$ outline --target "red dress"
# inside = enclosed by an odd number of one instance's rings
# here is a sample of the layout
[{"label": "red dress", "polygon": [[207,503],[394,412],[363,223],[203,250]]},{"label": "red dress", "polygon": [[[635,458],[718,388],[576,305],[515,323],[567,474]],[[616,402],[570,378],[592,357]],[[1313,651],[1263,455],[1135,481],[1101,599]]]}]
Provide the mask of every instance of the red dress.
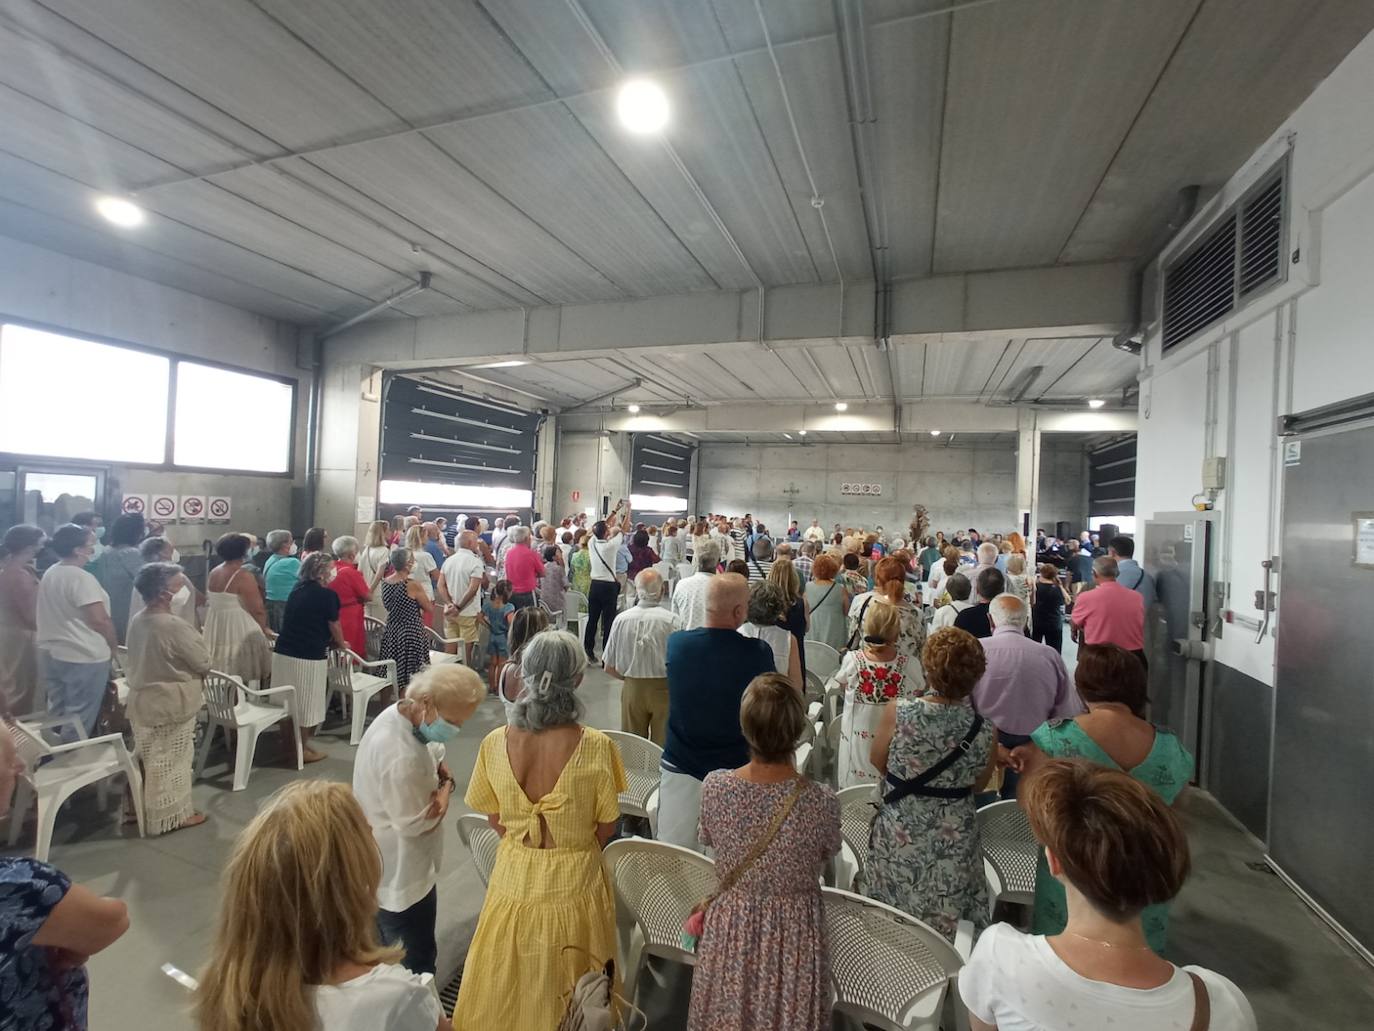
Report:
[{"label": "red dress", "polygon": [[342,634],[350,649],[360,656],[366,658],[366,636],[364,624],[365,605],[369,597],[367,583],[355,564],[339,560],[335,565],[335,577],[329,586],[340,598],[339,620]]}]

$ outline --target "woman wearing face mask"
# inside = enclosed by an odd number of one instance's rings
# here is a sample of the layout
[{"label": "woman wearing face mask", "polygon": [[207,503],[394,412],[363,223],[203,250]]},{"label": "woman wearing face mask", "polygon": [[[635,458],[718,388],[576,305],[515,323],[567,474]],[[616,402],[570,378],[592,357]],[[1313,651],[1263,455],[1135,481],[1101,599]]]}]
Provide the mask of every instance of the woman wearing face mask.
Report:
[{"label": "woman wearing face mask", "polygon": [[[183,576],[176,587],[175,594],[170,604],[171,613],[185,621],[193,628],[199,629],[196,612],[198,599],[197,594],[187,578]],[[180,564],[180,555],[168,539],[161,537],[149,537],[142,542],[139,549],[145,564],[156,563]],[[138,589],[136,576],[129,608],[130,625],[137,614],[143,610],[145,603]]]},{"label": "woman wearing face mask", "polygon": [[293,720],[300,735],[304,762],[310,763],[322,760],[325,756],[307,746],[315,728],[324,721],[327,699],[328,648],[347,648],[340,624],[340,598],[328,586],[333,577],[334,558],[327,553],[317,551],[302,562],[299,581],[287,599],[282,624],[271,663],[272,680],[275,685],[294,685],[296,690]]},{"label": "woman wearing face mask", "polygon": [[364,733],[356,754],[352,787],[367,819],[382,856],[383,871],[377,895],[379,929],[385,944],[400,944],[406,952],[401,963],[414,973],[434,973],[436,956],[437,877],[443,850],[442,826],[455,785],[444,759],[444,746],[474,712],[486,693],[479,675],[462,665],[445,664],[419,672],[411,681],[402,700],[382,711]]},{"label": "woman wearing face mask", "polygon": [[[110,611],[110,597],[93,575],[85,570],[95,547],[94,532],[70,523],[56,528],[50,544],[59,561],[45,572],[39,587],[37,610],[37,642],[42,680],[47,692],[47,708],[50,716],[77,716],[87,736],[92,736],[109,680],[110,662],[118,642]],[[75,741],[79,735],[71,724],[63,724],[60,731],[63,742]]]},{"label": "woman wearing face mask", "polygon": [[0,544],[0,715],[26,714],[31,708],[33,691],[37,681],[36,612],[40,580],[33,563],[46,538],[42,528],[32,525],[21,524],[9,528]]},{"label": "woman wearing face mask", "polygon": [[127,710],[144,773],[143,790],[147,832],[152,836],[203,823],[206,816],[195,811],[192,804],[192,764],[196,717],[204,702],[203,676],[211,669],[210,653],[200,633],[172,610],[176,598],[186,587],[182,567],[169,562],[154,561],[142,567],[134,583],[144,607],[130,620],[126,672],[130,692]]}]

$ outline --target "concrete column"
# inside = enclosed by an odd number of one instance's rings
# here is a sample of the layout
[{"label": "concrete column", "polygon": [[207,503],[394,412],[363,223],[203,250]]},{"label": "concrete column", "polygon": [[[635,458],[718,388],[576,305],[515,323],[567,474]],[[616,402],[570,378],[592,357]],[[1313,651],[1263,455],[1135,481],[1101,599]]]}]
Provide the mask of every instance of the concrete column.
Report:
[{"label": "concrete column", "polygon": [[[376,503],[380,438],[380,396],[382,372],[372,367],[355,362],[325,365],[321,397],[320,468],[315,500],[316,524],[330,528],[333,534],[358,534],[366,529]],[[358,500],[371,498],[367,521],[359,520]]]},{"label": "concrete column", "polygon": [[537,448],[536,479],[534,497],[534,508],[542,518],[556,524],[565,514],[561,509],[567,507],[556,504],[555,487],[555,478],[558,449],[558,419],[549,415],[540,426]]},{"label": "concrete column", "polygon": [[1021,530],[1027,514],[1029,527],[1028,540],[1033,543],[1037,523],[1040,488],[1040,465],[1041,433],[1038,423],[1038,412],[1032,409],[1018,409],[1018,438],[1016,470],[1016,527]]}]

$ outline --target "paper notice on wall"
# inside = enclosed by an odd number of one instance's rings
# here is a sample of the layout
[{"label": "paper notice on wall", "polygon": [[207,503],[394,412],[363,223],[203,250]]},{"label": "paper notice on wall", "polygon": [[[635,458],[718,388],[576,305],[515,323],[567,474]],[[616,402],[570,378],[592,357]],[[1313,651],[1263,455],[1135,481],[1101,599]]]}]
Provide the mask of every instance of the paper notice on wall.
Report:
[{"label": "paper notice on wall", "polygon": [[1355,529],[1355,565],[1374,568],[1374,511],[1364,513],[1356,513],[1354,517]]},{"label": "paper notice on wall", "polygon": [[356,499],[356,509],[355,522],[359,524],[368,524],[375,520],[375,496],[358,495]]}]

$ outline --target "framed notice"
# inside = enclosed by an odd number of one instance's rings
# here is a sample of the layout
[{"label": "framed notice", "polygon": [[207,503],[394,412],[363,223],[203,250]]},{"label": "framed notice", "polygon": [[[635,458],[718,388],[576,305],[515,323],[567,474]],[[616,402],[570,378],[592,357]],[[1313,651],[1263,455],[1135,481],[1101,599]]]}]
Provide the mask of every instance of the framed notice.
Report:
[{"label": "framed notice", "polygon": [[148,514],[164,525],[177,522],[179,507],[179,500],[177,496],[164,494],[155,494],[150,496]]},{"label": "framed notice", "polygon": [[1355,512],[1353,516],[1355,543],[1354,565],[1363,568],[1374,569],[1374,512]]},{"label": "framed notice", "polygon": [[207,522],[214,524],[226,524],[231,521],[232,509],[232,502],[230,497],[224,496],[210,496],[207,501]]},{"label": "framed notice", "polygon": [[150,500],[150,496],[146,494],[124,494],[121,505],[121,512],[124,514],[147,515]]},{"label": "framed notice", "polygon": [[179,518],[182,523],[192,524],[205,522],[207,505],[207,500],[205,496],[193,495],[195,496],[180,496]]}]

